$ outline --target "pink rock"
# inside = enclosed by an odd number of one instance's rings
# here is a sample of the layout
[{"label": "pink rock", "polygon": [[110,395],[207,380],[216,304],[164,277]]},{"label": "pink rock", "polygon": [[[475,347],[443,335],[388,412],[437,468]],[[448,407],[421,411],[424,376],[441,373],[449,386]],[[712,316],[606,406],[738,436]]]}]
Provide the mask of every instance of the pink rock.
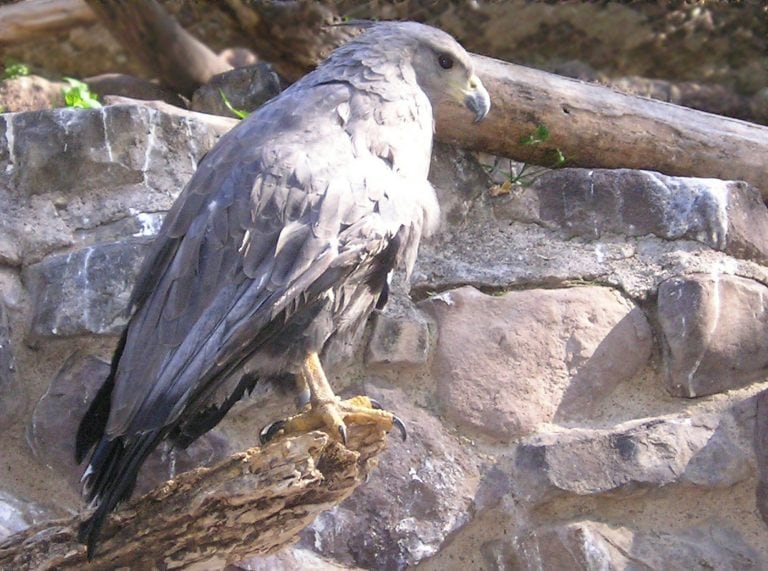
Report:
[{"label": "pink rock", "polygon": [[676,396],[693,397],[708,395],[745,386],[757,380],[763,379],[768,372],[768,349],[765,340],[768,335],[768,287],[756,281],[735,276],[705,274],[669,279],[661,284],[658,291],[658,318],[662,329],[663,365],[668,390]]},{"label": "pink rock", "polygon": [[413,318],[403,317],[394,317],[379,312],[375,318],[372,328],[372,334],[366,350],[366,364],[371,365],[391,365],[411,367],[424,365],[427,361],[429,349],[429,331],[426,323]]},{"label": "pink rock", "polygon": [[598,569],[757,569],[765,567],[764,557],[747,543],[740,532],[729,527],[726,522],[714,521],[704,525],[672,532],[656,529],[650,531],[586,520],[536,530],[517,538],[515,542],[517,553],[515,569],[564,569],[575,570]]},{"label": "pink rock", "polygon": [[446,415],[451,421],[503,440],[512,439],[531,432],[539,425],[559,417],[578,417],[587,414],[595,401],[637,373],[649,360],[652,344],[650,328],[642,311],[610,288],[596,287],[511,292],[501,296],[486,295],[471,287],[464,287],[433,297],[420,305],[436,320],[439,337],[432,371],[438,383],[438,397]]}]

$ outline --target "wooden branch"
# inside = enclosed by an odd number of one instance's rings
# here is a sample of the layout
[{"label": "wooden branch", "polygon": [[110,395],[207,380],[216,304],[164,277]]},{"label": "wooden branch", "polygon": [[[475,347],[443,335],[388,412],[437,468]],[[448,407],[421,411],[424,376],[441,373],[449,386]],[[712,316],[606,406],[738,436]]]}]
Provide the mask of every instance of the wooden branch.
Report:
[{"label": "wooden branch", "polygon": [[[484,122],[470,127],[470,113],[457,104],[447,104],[439,110],[436,134],[438,139],[465,147],[545,166],[552,160],[546,151],[559,147],[567,159],[567,166],[649,169],[672,175],[744,180],[756,186],[768,199],[768,127],[703,112],[655,100],[621,93],[612,89],[480,56],[474,56],[477,74],[490,92],[493,108]],[[521,138],[529,134],[541,123],[551,132],[551,139],[542,145],[520,145]]]},{"label": "wooden branch", "polygon": [[96,16],[90,8],[81,0],[25,0],[18,3],[0,6],[0,46],[24,42],[57,31],[96,21]]},{"label": "wooden branch", "polygon": [[230,65],[181,27],[171,15],[155,0],[85,0],[105,26],[130,54],[134,55],[163,85],[189,97],[195,89],[208,81],[212,76],[231,69]]},{"label": "wooden branch", "polygon": [[[324,432],[313,432],[296,437],[280,439],[263,448],[255,448],[236,454],[212,468],[201,468],[181,475],[128,504],[110,517],[104,528],[100,545],[88,570],[168,568],[185,568],[196,563],[201,568],[219,568],[249,557],[273,553],[294,542],[299,532],[321,512],[341,502],[363,481],[376,462],[376,455],[384,449],[386,434],[370,425],[351,426],[349,449],[332,440]],[[87,517],[87,513],[68,519],[34,526],[12,536],[0,545],[0,569],[66,570],[83,568],[86,563],[85,548],[76,541],[78,524]]]}]

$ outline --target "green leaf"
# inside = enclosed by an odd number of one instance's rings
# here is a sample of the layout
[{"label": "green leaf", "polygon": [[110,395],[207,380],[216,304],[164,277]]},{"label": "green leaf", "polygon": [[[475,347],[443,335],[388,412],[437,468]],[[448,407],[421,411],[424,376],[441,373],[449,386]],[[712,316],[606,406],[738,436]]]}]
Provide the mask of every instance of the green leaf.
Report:
[{"label": "green leaf", "polygon": [[556,148],[557,149],[551,149],[548,153],[552,158],[552,163],[550,168],[558,168],[564,165],[567,159],[560,149]]},{"label": "green leaf", "polygon": [[219,90],[220,95],[224,103],[228,110],[230,110],[234,114],[240,119],[245,119],[251,113],[241,110],[237,109],[233,107],[228,99],[222,89]]},{"label": "green leaf", "polygon": [[25,64],[19,62],[15,62],[7,61],[4,66],[5,68],[3,73],[0,79],[4,80],[8,79],[12,79],[29,75],[30,71],[29,67]]},{"label": "green leaf", "polygon": [[546,126],[541,124],[535,129],[535,134],[538,140],[545,141],[549,139],[550,133]]},{"label": "green leaf", "polygon": [[550,133],[546,126],[540,123],[537,128],[528,135],[524,136],[520,139],[520,144],[525,145],[536,145],[541,143],[545,141],[550,138]]},{"label": "green leaf", "polygon": [[93,94],[87,84],[76,79],[65,77],[64,80],[68,82],[70,87],[63,90],[66,106],[70,107],[87,109],[98,108],[102,107],[95,94]]}]

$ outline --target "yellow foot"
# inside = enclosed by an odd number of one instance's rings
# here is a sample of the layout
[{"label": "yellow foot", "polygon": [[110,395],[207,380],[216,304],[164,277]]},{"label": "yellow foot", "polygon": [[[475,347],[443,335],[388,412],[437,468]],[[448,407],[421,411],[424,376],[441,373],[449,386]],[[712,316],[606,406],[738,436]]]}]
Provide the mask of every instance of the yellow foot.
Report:
[{"label": "yellow foot", "polygon": [[302,412],[287,419],[277,421],[265,427],[260,434],[260,440],[263,445],[278,435],[289,434],[299,434],[319,429],[328,432],[332,438],[337,438],[347,445],[347,424],[374,424],[389,432],[394,426],[398,429],[404,442],[407,437],[407,432],[404,424],[401,419],[389,412],[383,410],[380,404],[366,396],[357,396],[344,401],[332,399],[312,403]]}]

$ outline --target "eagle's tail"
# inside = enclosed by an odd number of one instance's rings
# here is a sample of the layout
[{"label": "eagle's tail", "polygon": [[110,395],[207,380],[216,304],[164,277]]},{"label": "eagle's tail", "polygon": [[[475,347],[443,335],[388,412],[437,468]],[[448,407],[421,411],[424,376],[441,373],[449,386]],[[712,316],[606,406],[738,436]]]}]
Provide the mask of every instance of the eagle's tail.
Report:
[{"label": "eagle's tail", "polygon": [[78,541],[87,545],[88,558],[91,559],[95,553],[101,530],[109,513],[121,502],[128,499],[132,494],[140,467],[162,438],[161,431],[155,430],[130,439],[122,437],[110,440],[105,437],[97,444],[83,477],[83,494],[97,509],[86,521],[81,524],[78,533]]}]

